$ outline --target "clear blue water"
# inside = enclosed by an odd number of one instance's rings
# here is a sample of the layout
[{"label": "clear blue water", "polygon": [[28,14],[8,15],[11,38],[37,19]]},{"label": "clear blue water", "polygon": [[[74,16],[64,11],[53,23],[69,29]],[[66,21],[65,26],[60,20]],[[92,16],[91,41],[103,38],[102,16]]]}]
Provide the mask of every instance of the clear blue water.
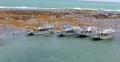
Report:
[{"label": "clear blue water", "polygon": [[98,9],[102,10],[100,9],[105,10],[120,10],[120,3],[110,2],[93,2],[87,1],[89,2],[84,1],[80,1],[70,0],[28,0],[30,1],[26,0],[9,0],[11,1],[7,0],[0,0],[0,4],[1,8],[3,8],[10,7],[8,8],[12,7],[13,9],[13,7],[20,8],[70,8],[74,9],[72,8],[77,9],[75,8],[79,9],[77,8],[82,9],[86,9],[84,8],[91,9]]},{"label": "clear blue water", "polygon": [[92,38],[88,37],[79,37],[75,36],[63,37],[57,37],[53,35],[51,36],[38,35],[30,36],[26,36],[23,34],[19,34],[21,35],[11,35],[7,36],[5,35],[4,37],[0,36],[1,37],[3,38],[3,42],[5,42],[5,44],[2,44],[0,47],[0,62],[119,62],[120,60],[120,41],[118,36],[120,36],[120,35],[116,35],[114,38],[105,40],[93,40]]}]

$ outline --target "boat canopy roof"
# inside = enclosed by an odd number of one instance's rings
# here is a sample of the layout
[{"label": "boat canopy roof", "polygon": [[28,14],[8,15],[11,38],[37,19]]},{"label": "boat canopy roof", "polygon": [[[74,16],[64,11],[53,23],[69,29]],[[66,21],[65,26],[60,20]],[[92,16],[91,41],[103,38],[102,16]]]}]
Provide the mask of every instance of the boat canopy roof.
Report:
[{"label": "boat canopy roof", "polygon": [[98,31],[104,33],[111,33],[115,32],[115,30],[106,28],[99,28]]},{"label": "boat canopy roof", "polygon": [[63,28],[61,29],[69,29],[73,27],[70,25],[65,25],[61,27]]},{"label": "boat canopy roof", "polygon": [[87,29],[91,26],[81,26],[82,29]]},{"label": "boat canopy roof", "polygon": [[38,26],[37,29],[43,29],[47,28],[51,28],[55,27],[51,25],[48,25],[44,26]]},{"label": "boat canopy roof", "polygon": [[99,28],[96,30],[100,31],[109,30],[106,28]]}]

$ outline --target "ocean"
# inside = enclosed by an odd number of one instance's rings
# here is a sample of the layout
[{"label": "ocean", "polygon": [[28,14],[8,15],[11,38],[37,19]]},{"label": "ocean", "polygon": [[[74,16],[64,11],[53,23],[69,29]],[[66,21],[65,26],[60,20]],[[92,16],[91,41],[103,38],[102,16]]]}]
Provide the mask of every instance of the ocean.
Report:
[{"label": "ocean", "polygon": [[[0,45],[0,62],[118,62],[120,61],[119,57],[120,59],[120,41],[119,36],[120,38],[120,33],[115,33],[115,34],[114,38],[103,40],[97,40],[93,39],[90,37],[79,37],[75,35],[74,36],[58,37],[57,36],[53,34],[50,36],[41,35],[37,35],[29,36],[25,35],[25,32],[22,30],[21,34],[18,28],[16,31],[15,31],[10,32],[9,31],[9,35],[6,35],[7,33],[2,34],[1,32],[0,38],[2,38],[3,43],[4,44]],[[7,27],[3,30],[11,30],[9,29],[16,30],[12,28],[8,29]],[[13,32],[16,34],[14,36],[13,33]],[[19,34],[18,36],[17,34],[18,32]],[[1,26],[0,28],[2,28]]]},{"label": "ocean", "polygon": [[113,38],[105,40],[95,40],[89,37],[80,37],[74,36],[62,37],[58,37],[54,35],[50,36],[41,35],[27,36],[22,33],[23,34],[17,35],[11,35],[7,36],[7,35],[3,37],[1,36],[4,40],[2,40],[6,43],[0,46],[0,62],[119,62],[120,60],[120,42],[119,38],[116,36],[120,36],[120,35],[115,34],[117,35]]},{"label": "ocean", "polygon": [[[0,45],[0,62],[119,62],[120,60],[120,34],[115,33],[115,34],[114,38],[103,40],[95,40],[89,37],[67,36],[69,37],[58,37],[54,35],[54,34],[50,36],[40,35],[26,36],[24,32],[23,32],[18,35],[12,35],[12,31],[9,36],[5,34],[1,34],[0,37],[1,38],[3,39],[3,43],[4,44]],[[11,8],[30,9],[47,9],[45,8],[53,9],[57,9],[61,8],[68,9],[89,9],[98,10],[115,11],[119,11],[120,9],[120,3],[104,2],[87,2],[83,1],[67,0],[29,0],[0,0],[0,8]],[[19,31],[15,31],[16,33]]]},{"label": "ocean", "polygon": [[19,8],[26,9],[24,8],[31,9],[43,9],[47,8],[56,9],[60,8],[71,9],[90,9],[101,10],[116,11],[120,11],[120,3],[118,2],[101,2],[87,1],[73,0],[28,0],[30,1],[26,0],[16,0],[18,1],[14,0],[9,0],[11,1],[5,0],[0,0],[0,8]]}]

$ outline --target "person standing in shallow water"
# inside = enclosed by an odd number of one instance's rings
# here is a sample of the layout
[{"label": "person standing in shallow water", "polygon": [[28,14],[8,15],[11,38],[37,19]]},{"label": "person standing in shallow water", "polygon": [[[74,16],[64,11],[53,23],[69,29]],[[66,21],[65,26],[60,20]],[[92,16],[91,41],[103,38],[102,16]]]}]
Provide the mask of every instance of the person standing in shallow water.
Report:
[{"label": "person standing in shallow water", "polygon": [[0,39],[0,46],[2,43],[2,39]]},{"label": "person standing in shallow water", "polygon": [[5,25],[4,23],[4,27],[5,29]]}]

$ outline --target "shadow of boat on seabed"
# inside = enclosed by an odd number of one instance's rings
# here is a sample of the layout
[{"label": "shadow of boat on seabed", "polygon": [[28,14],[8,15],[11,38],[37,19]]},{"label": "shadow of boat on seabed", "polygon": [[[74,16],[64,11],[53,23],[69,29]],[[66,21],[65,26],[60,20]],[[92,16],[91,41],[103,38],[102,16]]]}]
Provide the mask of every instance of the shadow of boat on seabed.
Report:
[{"label": "shadow of boat on seabed", "polygon": [[114,39],[115,38],[104,39],[96,38],[92,38],[89,40],[96,41],[113,41]]}]

